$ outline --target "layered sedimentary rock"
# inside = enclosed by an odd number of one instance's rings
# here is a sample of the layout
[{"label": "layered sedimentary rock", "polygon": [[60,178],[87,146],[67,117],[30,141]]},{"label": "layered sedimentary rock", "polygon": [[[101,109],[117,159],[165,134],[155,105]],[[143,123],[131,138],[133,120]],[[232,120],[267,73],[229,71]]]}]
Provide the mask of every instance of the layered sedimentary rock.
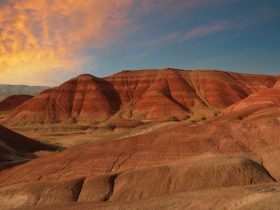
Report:
[{"label": "layered sedimentary rock", "polygon": [[[42,156],[17,166],[0,171],[0,208],[9,209],[20,207],[39,209],[58,209],[115,208],[142,209],[144,204],[149,208],[198,209],[202,207],[216,209],[231,209],[250,206],[254,209],[254,204],[265,206],[262,202],[274,201],[279,203],[279,185],[275,182],[280,180],[279,166],[280,130],[280,111],[278,103],[279,93],[279,81],[273,76],[239,74],[214,71],[183,71],[167,69],[159,71],[154,70],[144,71],[126,71],[102,79],[87,75],[82,75],[69,81],[58,87],[44,92],[17,108],[10,117],[10,121],[19,120],[48,123],[69,121],[86,121],[106,119],[118,115],[129,118],[136,117],[147,119],[159,119],[165,116],[183,118],[191,115],[200,109],[223,109],[230,105],[235,106],[248,100],[247,106],[235,111],[230,111],[209,120],[198,122],[189,121],[161,123],[165,126],[155,129],[151,126],[149,132],[128,133],[124,136],[118,136],[114,138],[68,149],[59,153]],[[131,122],[123,118],[122,124]]]},{"label": "layered sedimentary rock", "polygon": [[94,77],[90,75],[82,75],[70,80],[58,87],[47,90],[36,96],[28,102],[19,107],[11,114],[9,118],[15,121],[24,121],[34,123],[57,123],[70,120],[74,122],[78,120],[86,121],[106,119],[117,111],[120,105],[118,95],[110,83],[102,79]]},{"label": "layered sedimentary rock", "polygon": [[[134,136],[77,147],[55,154],[40,157],[18,166],[0,171],[0,200],[5,209],[11,209],[15,207],[38,208],[44,209],[48,205],[58,205],[62,208],[68,209],[70,204],[85,205],[90,203],[98,209],[105,201],[110,201],[102,207],[122,202],[121,206],[135,202],[141,202],[167,195],[167,199],[178,193],[184,193],[189,192],[207,194],[217,192],[221,193],[215,199],[225,199],[224,193],[233,189],[229,186],[244,186],[240,189],[248,189],[251,193],[259,184],[263,184],[254,196],[264,196],[263,200],[269,197],[260,190],[274,190],[270,192],[277,193],[274,187],[279,185],[274,182],[280,180],[279,167],[279,143],[280,109],[272,115],[261,114],[257,116],[241,110],[241,112],[247,113],[245,118],[239,119],[234,111],[197,124],[188,124],[184,121],[169,124],[169,126]],[[243,198],[238,199],[238,206],[245,202]],[[231,200],[226,206],[236,206]],[[239,190],[228,197],[239,195]],[[178,203],[174,203],[171,207],[178,207]],[[276,89],[277,85],[265,91]],[[22,201],[14,203],[15,199]],[[253,202],[257,202],[253,196]],[[249,198],[248,204],[252,203]],[[257,110],[262,111],[261,107]]]},{"label": "layered sedimentary rock", "polygon": [[43,92],[16,109],[9,117],[10,122],[20,121],[32,123],[57,123],[71,120],[75,122],[80,121],[99,121],[107,119],[116,114],[123,118],[130,118],[154,120],[163,118],[174,117],[179,119],[183,119],[187,118],[194,113],[200,110],[222,109],[239,101],[260,90],[272,87],[275,83],[277,79],[273,76],[240,74],[217,71],[187,71],[171,69],[163,69],[160,70],[123,71],[108,77],[103,78],[99,78],[89,75],[81,75],[65,83],[60,86]]},{"label": "layered sedimentary rock", "polygon": [[261,108],[262,110],[264,109],[274,107],[280,107],[280,79],[279,79],[272,88],[265,89],[255,93],[244,99],[239,101],[236,103],[230,106],[224,110],[225,113],[236,112],[241,111],[246,109],[255,108],[258,112]]},{"label": "layered sedimentary rock", "polygon": [[11,96],[10,96],[6,98],[2,101],[0,103],[0,111],[10,111],[14,109],[18,106],[22,104],[33,97],[34,96],[26,95],[13,95]]}]

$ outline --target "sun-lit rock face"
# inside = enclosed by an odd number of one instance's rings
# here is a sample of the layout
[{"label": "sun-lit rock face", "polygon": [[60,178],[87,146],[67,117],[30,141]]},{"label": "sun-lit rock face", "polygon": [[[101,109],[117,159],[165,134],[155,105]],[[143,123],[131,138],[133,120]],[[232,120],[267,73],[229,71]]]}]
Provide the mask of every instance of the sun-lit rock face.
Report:
[{"label": "sun-lit rock face", "polygon": [[[224,193],[233,189],[252,189],[256,187],[259,195],[259,188],[269,190],[271,186],[280,186],[275,182],[280,180],[279,168],[280,164],[279,153],[280,143],[279,139],[280,111],[279,107],[262,106],[267,100],[262,97],[276,98],[279,96],[275,77],[263,76],[231,74],[219,72],[190,72],[166,70],[159,76],[157,71],[150,71],[153,77],[146,79],[142,87],[128,82],[119,83],[126,80],[123,74],[133,77],[142,72],[126,72],[103,79],[99,79],[86,74],[69,81],[56,89],[49,90],[36,97],[46,98],[50,97],[54,102],[59,101],[60,105],[68,100],[57,99],[59,88],[61,96],[71,98],[73,103],[72,107],[78,107],[88,89],[93,92],[92,98],[103,101],[102,112],[108,111],[108,115],[112,114],[112,110],[118,112],[128,103],[132,103],[133,111],[144,103],[142,111],[147,117],[156,118],[170,110],[161,108],[166,104],[171,107],[177,101],[178,109],[174,109],[178,115],[183,111],[188,114],[192,113],[198,104],[202,107],[210,107],[210,95],[218,94],[214,98],[220,96],[218,91],[231,90],[225,88],[234,86],[250,96],[243,99],[234,88],[230,94],[235,95],[236,104],[259,95],[255,100],[262,104],[252,111],[241,109],[238,113],[234,112],[225,113],[211,119],[195,123],[185,121],[181,122],[163,123],[164,127],[151,129],[147,132],[135,134],[131,133],[121,137],[117,135],[115,139],[102,141],[71,148],[61,152],[45,155],[17,166],[0,171],[0,194],[2,205],[7,209],[19,207],[45,209],[44,205],[57,206],[67,209],[70,204],[80,205],[85,203],[97,205],[96,210],[108,200],[107,204],[139,202],[143,203],[147,200],[189,192],[211,194],[211,189],[224,192],[214,199],[225,198]],[[192,105],[189,99],[184,101],[181,96],[192,92],[180,92],[183,87],[187,87],[197,93],[192,100],[196,102]],[[206,74],[205,80],[212,81],[210,86],[204,81],[197,82],[202,76],[197,74]],[[110,103],[110,97],[118,97],[117,104]],[[226,106],[223,102],[228,100],[221,100],[217,98],[216,102],[222,106]],[[145,103],[154,108],[154,112],[145,109]],[[180,84],[175,95],[176,86],[171,83],[174,78],[176,85]],[[80,92],[77,87],[79,81],[83,84]],[[178,74],[185,79],[178,83]],[[159,109],[153,105],[157,102],[161,104]],[[184,102],[188,104],[184,110],[181,106]],[[218,83],[220,88],[210,89]],[[107,98],[100,97],[107,94],[111,96]],[[97,116],[99,112],[94,112],[91,116]],[[101,91],[92,91],[98,87]],[[111,89],[106,89],[109,82]],[[230,96],[230,103],[235,102]],[[173,101],[169,99],[173,93]],[[76,115],[77,120],[83,119]],[[157,101],[152,97],[158,96]],[[238,83],[233,81],[245,81]],[[239,191],[233,195],[239,195]],[[72,96],[73,92],[78,95]],[[239,200],[244,201],[243,197]],[[232,80],[230,78],[239,78]]]},{"label": "sun-lit rock face", "polygon": [[255,107],[256,108],[261,106],[262,107],[266,106],[267,107],[279,107],[280,105],[280,81],[278,78],[278,80],[272,88],[265,89],[255,93],[244,99],[237,102],[224,110],[224,113],[236,112]]},{"label": "sun-lit rock face", "polygon": [[280,79],[279,77],[276,83],[275,82],[274,88],[278,88],[279,90],[280,86]]},{"label": "sun-lit rock face", "polygon": [[18,106],[22,104],[33,97],[34,96],[26,95],[14,95],[7,97],[7,98],[0,102],[0,111],[10,111],[14,109]]},{"label": "sun-lit rock face", "polygon": [[58,87],[47,90],[36,96],[27,103],[19,107],[11,114],[9,118],[16,121],[24,121],[33,123],[57,123],[70,120],[77,121],[81,120],[90,121],[93,119],[105,119],[115,113],[119,109],[120,103],[118,95],[110,83],[102,79],[94,77],[90,75],[82,75],[70,80]]},{"label": "sun-lit rock face", "polygon": [[80,121],[98,121],[105,120],[118,113],[123,118],[134,118],[154,120],[171,117],[179,119],[184,119],[201,109],[221,109],[231,105],[257,91],[272,87],[276,81],[276,77],[272,76],[242,74],[217,71],[202,70],[200,71],[187,71],[172,69],[164,69],[160,70],[152,70],[124,71],[105,78],[99,78],[89,75],[82,75],[68,81],[60,86],[43,92],[16,109],[9,117],[10,122],[22,121],[32,123],[57,123],[71,120],[75,122]]}]

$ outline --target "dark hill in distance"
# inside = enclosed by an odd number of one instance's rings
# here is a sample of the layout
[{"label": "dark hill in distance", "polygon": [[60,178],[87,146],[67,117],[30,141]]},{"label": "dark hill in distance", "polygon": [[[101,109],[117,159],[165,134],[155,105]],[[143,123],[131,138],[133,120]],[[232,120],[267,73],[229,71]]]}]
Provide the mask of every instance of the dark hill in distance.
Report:
[{"label": "dark hill in distance", "polygon": [[10,96],[6,98],[2,101],[0,101],[0,111],[10,111],[14,109],[18,106],[25,102],[26,101],[32,98],[34,96],[28,95],[14,95]]},{"label": "dark hill in distance", "polygon": [[33,96],[41,92],[42,91],[47,89],[51,87],[40,86],[36,86],[18,85],[0,84],[0,100],[2,100],[7,97],[13,95],[31,95]]}]

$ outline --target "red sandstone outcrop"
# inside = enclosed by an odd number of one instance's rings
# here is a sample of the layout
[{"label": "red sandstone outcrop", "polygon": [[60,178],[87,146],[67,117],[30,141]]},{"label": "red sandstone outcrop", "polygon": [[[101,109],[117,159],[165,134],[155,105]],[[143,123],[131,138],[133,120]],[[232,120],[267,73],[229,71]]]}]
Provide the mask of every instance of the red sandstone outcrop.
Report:
[{"label": "red sandstone outcrop", "polygon": [[14,95],[7,97],[7,98],[0,102],[0,111],[10,111],[14,109],[18,106],[22,104],[33,97],[34,96],[26,95]]},{"label": "red sandstone outcrop", "polygon": [[[0,203],[5,210],[20,207],[45,209],[47,205],[60,205],[53,209],[73,209],[75,206],[82,209],[91,202],[96,209],[110,207],[120,202],[117,207],[132,209],[137,201],[139,209],[148,204],[157,208],[163,202],[180,195],[174,193],[185,193],[190,190],[194,192],[182,195],[180,199],[170,203],[164,208],[197,209],[203,207],[217,209],[228,209],[252,205],[270,201],[272,197],[278,197],[277,202],[279,203],[279,184],[274,182],[280,180],[279,138],[280,112],[278,103],[279,95],[279,84],[276,77],[271,76],[239,74],[213,71],[183,71],[166,69],[159,71],[127,71],[102,79],[87,75],[82,75],[67,82],[57,88],[46,91],[17,108],[10,116],[10,120],[25,120],[29,122],[62,122],[71,119],[75,121],[91,121],[108,118],[114,114],[139,115],[146,119],[157,119],[168,116],[182,118],[190,115],[199,108],[224,108],[230,105],[235,106],[248,100],[245,109],[241,108],[236,112],[231,111],[215,118],[197,123],[176,122],[149,132],[129,136],[111,141],[102,141],[69,149],[59,153],[43,156],[20,165],[0,171]],[[256,110],[248,113],[247,108]],[[127,124],[124,118],[120,123]],[[255,185],[269,182],[271,184]],[[111,201],[103,205],[103,201]],[[3,137],[9,136],[4,132]],[[254,104],[252,109],[250,103]]]},{"label": "red sandstone outcrop", "polygon": [[272,88],[265,89],[255,93],[244,99],[237,102],[224,110],[224,113],[230,113],[252,108],[255,108],[255,111],[259,111],[259,110],[271,107],[280,107],[280,80],[278,80]]},{"label": "red sandstone outcrop", "polygon": [[70,80],[58,87],[47,90],[36,96],[12,112],[9,119],[15,121],[21,121],[35,123],[57,123],[70,120],[74,122],[79,121],[93,121],[104,120],[119,110],[120,103],[119,100],[118,95],[110,83],[102,79],[94,77],[90,75],[82,75]]},{"label": "red sandstone outcrop", "polygon": [[81,75],[65,83],[58,87],[43,92],[19,107],[11,113],[8,119],[9,122],[48,123],[58,123],[68,121],[76,122],[87,121],[93,122],[105,120],[117,113],[123,118],[127,118],[155,120],[165,118],[174,117],[180,119],[184,119],[201,109],[221,109],[233,104],[260,90],[272,87],[276,81],[276,77],[263,75],[254,75],[233,73],[217,71],[187,71],[171,69],[165,69],[161,70],[124,71],[105,78],[99,78],[89,75]]},{"label": "red sandstone outcrop", "polygon": [[[60,204],[62,209],[67,209],[70,202],[77,202],[82,205],[86,202],[94,202],[99,206],[101,202],[108,201],[108,205],[112,205],[116,202],[136,202],[140,199],[150,199],[154,196],[168,195],[168,199],[176,193],[183,193],[190,190],[207,194],[209,191],[198,191],[218,187],[217,191],[222,192],[216,199],[224,199],[224,187],[246,185],[250,185],[251,193],[256,184],[278,181],[280,180],[279,167],[279,152],[280,142],[279,138],[280,110],[272,116],[264,116],[257,118],[233,119],[231,113],[206,121],[191,125],[184,122],[178,122],[171,124],[167,127],[139,135],[77,147],[58,153],[38,158],[12,168],[0,171],[0,199],[2,204],[6,209],[24,206],[31,208],[38,204],[38,208],[47,208],[43,205],[53,205]],[[242,205],[243,199],[239,198],[238,205]],[[270,189],[262,186],[258,191]],[[234,202],[228,202],[228,206],[235,206]],[[178,202],[170,207],[178,206]]]}]

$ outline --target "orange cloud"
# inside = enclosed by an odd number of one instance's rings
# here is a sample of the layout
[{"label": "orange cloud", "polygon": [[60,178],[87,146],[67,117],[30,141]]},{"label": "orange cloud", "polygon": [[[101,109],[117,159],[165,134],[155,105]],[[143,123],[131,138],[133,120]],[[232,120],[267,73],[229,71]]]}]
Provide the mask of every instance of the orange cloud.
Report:
[{"label": "orange cloud", "polygon": [[50,76],[71,74],[80,70],[86,63],[92,63],[93,58],[80,54],[87,49],[98,49],[108,45],[118,39],[122,37],[125,33],[133,31],[137,25],[133,24],[134,19],[140,16],[144,16],[148,13],[162,10],[171,12],[184,7],[213,3],[220,0],[116,0],[5,0],[0,3],[0,83],[18,83],[46,85],[52,85],[58,83],[57,78],[51,78]]},{"label": "orange cloud", "polygon": [[88,60],[83,56],[78,56],[80,50],[87,48],[98,48],[103,47],[118,38],[121,34],[121,30],[128,22],[126,16],[127,8],[131,6],[133,0],[85,0],[81,1],[73,0],[41,0],[37,1],[31,0],[11,0],[4,3],[0,4],[0,83],[19,83],[40,84],[47,83],[43,76],[51,72],[72,71],[78,69]]}]

